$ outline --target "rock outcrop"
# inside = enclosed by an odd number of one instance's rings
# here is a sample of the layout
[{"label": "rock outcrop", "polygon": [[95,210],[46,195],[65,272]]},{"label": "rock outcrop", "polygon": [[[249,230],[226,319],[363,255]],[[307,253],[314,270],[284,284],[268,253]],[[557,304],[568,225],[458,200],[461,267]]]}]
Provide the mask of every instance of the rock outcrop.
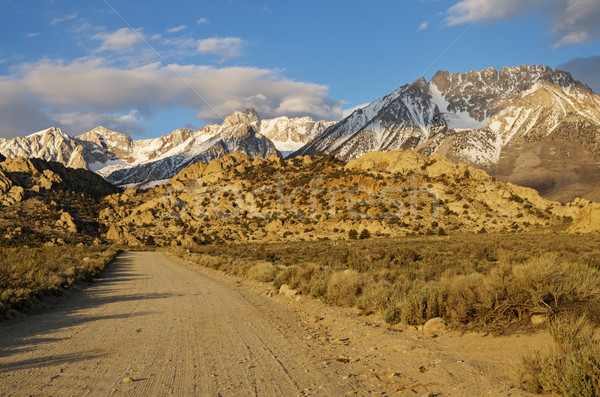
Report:
[{"label": "rock outcrop", "polygon": [[330,156],[283,159],[277,156],[252,158],[242,153],[231,153],[208,163],[200,162],[185,168],[165,184],[146,191],[109,196],[100,217],[105,225],[111,225],[106,238],[125,243],[133,237],[140,242],[149,240],[158,245],[192,245],[218,241],[257,242],[329,239],[347,239],[351,230],[371,236],[444,235],[455,230],[468,233],[513,232],[543,229],[549,227],[566,228],[566,221],[579,213],[580,204],[563,205],[543,198],[533,189],[502,183],[481,170],[435,155],[427,157],[411,151],[400,150],[391,152],[372,152],[346,164]]}]

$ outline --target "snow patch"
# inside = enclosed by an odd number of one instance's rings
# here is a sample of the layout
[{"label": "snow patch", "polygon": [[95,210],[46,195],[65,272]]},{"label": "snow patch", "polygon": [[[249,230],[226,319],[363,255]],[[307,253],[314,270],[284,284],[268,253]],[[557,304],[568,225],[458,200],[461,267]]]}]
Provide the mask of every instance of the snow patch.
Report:
[{"label": "snow patch", "polygon": [[449,128],[456,128],[479,129],[485,127],[489,120],[489,118],[479,121],[471,117],[468,112],[464,111],[460,112],[449,112],[448,110],[449,102],[444,97],[442,93],[435,84],[431,83],[430,86],[432,97],[431,101],[433,105],[437,105],[438,109],[443,116]]}]

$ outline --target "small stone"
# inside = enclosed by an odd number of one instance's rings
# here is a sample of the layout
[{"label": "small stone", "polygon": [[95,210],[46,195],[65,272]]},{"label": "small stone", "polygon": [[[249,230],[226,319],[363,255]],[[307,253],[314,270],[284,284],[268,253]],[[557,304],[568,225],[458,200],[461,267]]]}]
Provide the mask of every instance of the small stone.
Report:
[{"label": "small stone", "polygon": [[541,325],[547,322],[548,318],[546,315],[540,314],[533,314],[530,319],[533,326]]},{"label": "small stone", "polygon": [[393,348],[394,351],[399,352],[405,353],[411,349],[409,345],[403,344],[398,344],[400,345],[395,345]]},{"label": "small stone", "polygon": [[298,291],[289,287],[289,286],[285,284],[280,287],[279,294],[289,298],[294,298],[298,293]]},{"label": "small stone", "polygon": [[423,332],[427,335],[437,335],[446,331],[446,324],[445,319],[438,317],[428,320],[423,326]]},{"label": "small stone", "polygon": [[122,379],[122,383],[133,383],[134,381],[132,377],[127,376]]}]

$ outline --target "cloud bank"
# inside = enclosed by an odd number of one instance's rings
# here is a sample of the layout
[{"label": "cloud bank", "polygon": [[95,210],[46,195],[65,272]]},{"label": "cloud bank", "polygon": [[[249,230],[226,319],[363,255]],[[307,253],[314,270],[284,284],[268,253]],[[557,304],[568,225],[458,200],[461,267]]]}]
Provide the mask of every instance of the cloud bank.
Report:
[{"label": "cloud bank", "polygon": [[[152,117],[159,109],[171,107],[184,107],[194,109],[198,118],[206,122],[220,123],[226,115],[241,108],[254,107],[262,117],[295,116],[310,116],[317,119],[337,120],[342,116],[341,103],[328,98],[328,87],[311,83],[293,81],[282,76],[280,71],[250,67],[221,67],[194,65],[173,65],[167,67],[157,63],[133,68],[117,68],[99,57],[68,62],[45,60],[31,64],[22,64],[16,68],[14,74],[0,77],[0,137],[9,137],[26,134],[56,124],[65,127],[70,133],[82,133],[100,124],[128,133],[141,131],[140,119]],[[181,120],[182,124],[191,120]]]}]

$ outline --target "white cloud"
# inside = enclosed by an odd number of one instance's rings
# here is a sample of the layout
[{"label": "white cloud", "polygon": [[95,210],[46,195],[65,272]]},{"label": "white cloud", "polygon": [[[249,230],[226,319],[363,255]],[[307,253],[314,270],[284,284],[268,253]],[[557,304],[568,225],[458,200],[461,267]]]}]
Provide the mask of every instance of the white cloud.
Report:
[{"label": "white cloud", "polygon": [[208,19],[205,18],[201,18],[196,21],[196,23],[200,25],[204,24],[208,24],[210,23]]},{"label": "white cloud", "polygon": [[225,59],[230,58],[235,58],[240,56],[243,44],[243,39],[236,37],[214,37],[210,38],[197,40],[197,52],[204,54],[213,54],[218,55]]},{"label": "white cloud", "polygon": [[551,19],[550,28],[554,41],[554,47],[600,40],[600,1],[596,0],[529,0],[525,2],[521,0],[461,0],[447,10],[446,24],[451,25],[458,25],[473,22],[479,20],[497,20],[526,15],[536,10]]},{"label": "white cloud", "polygon": [[167,33],[174,33],[179,32],[186,29],[188,27],[185,25],[179,25],[179,26],[168,29],[167,28]]},{"label": "white cloud", "polygon": [[427,29],[429,25],[428,21],[425,21],[419,25],[417,29],[417,32],[419,32]]},{"label": "white cloud", "polygon": [[33,33],[29,33],[24,36],[27,38],[31,38],[36,37],[40,34],[36,32],[31,32]]},{"label": "white cloud", "polygon": [[196,110],[198,118],[206,122],[221,122],[223,117],[238,109],[253,107],[264,117],[295,116],[309,116],[319,119],[336,120],[342,116],[341,104],[329,98],[327,86],[285,79],[278,71],[248,67],[230,67],[218,68],[211,66],[187,65],[171,65],[174,71],[157,63],[128,69],[120,69],[106,63],[102,57],[68,62],[44,60],[34,64],[23,64],[16,68],[13,75],[0,77],[0,136],[7,137],[39,130],[55,124],[66,125],[72,133],[83,132],[100,124],[113,127],[118,123],[123,132],[135,132],[140,129],[139,118],[149,118],[162,108],[171,107],[184,107]]},{"label": "white cloud", "polygon": [[59,24],[59,23],[75,19],[77,17],[77,13],[72,13],[61,17],[53,18],[50,23],[53,25]]},{"label": "white cloud", "polygon": [[479,19],[487,20],[502,19],[524,14],[529,12],[536,6],[543,3],[544,0],[528,0],[526,3],[521,0],[462,0],[448,9],[448,15],[446,21],[449,25],[456,25],[473,22]]},{"label": "white cloud", "polygon": [[99,33],[92,36],[93,39],[102,41],[101,45],[98,49],[98,51],[109,50],[123,50],[131,47],[142,40],[141,33],[134,31],[129,28],[123,28],[111,33]]}]

